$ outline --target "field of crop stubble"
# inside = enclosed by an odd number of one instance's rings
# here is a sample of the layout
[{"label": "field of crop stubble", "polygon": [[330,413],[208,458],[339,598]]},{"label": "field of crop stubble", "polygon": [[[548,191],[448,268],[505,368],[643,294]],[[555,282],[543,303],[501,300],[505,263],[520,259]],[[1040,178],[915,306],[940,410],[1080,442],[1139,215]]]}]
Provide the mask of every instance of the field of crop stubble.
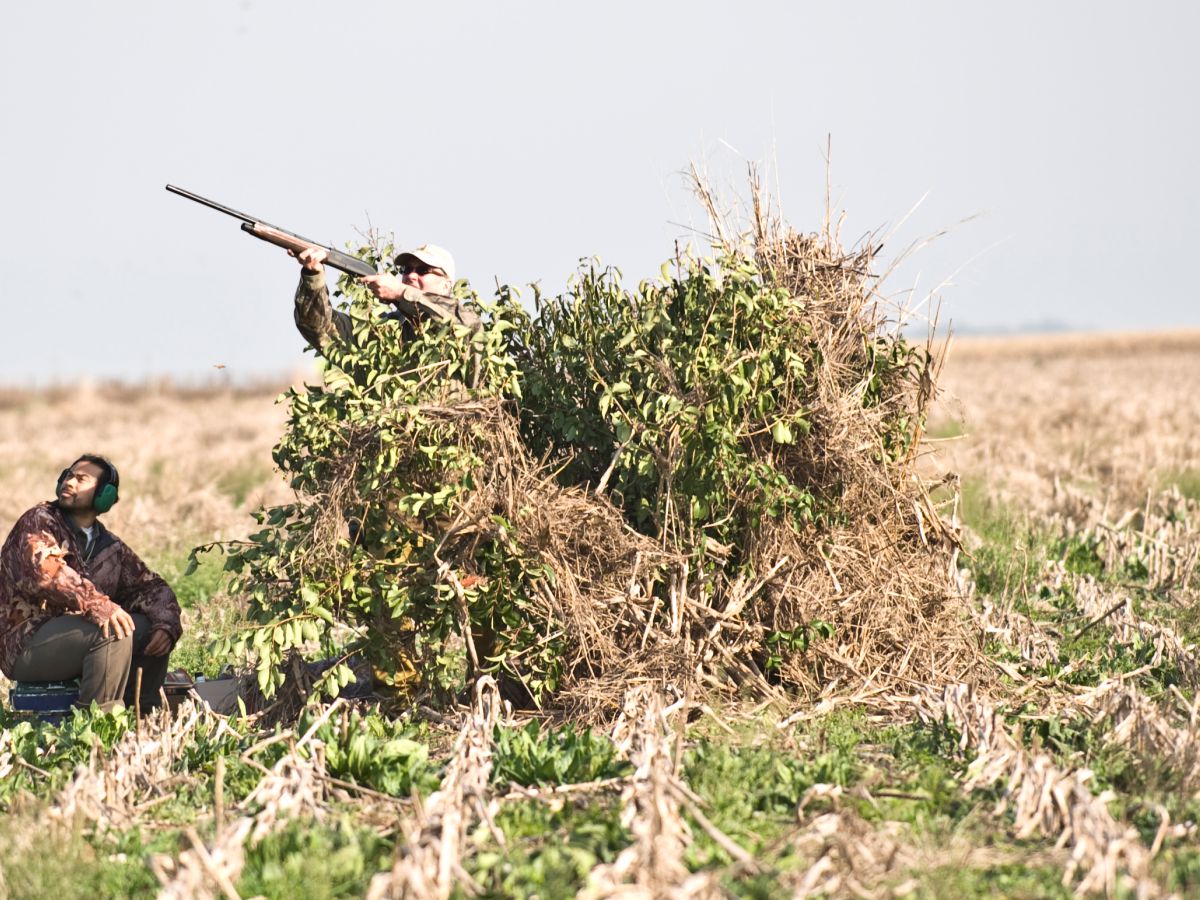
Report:
[{"label": "field of crop stubble", "polygon": [[[127,716],[79,717],[56,730],[5,721],[0,749],[0,897],[162,894],[166,896],[437,896],[452,882],[494,895],[788,896],[805,894],[959,896],[1193,895],[1200,890],[1200,733],[1197,584],[1200,416],[1200,334],[956,340],[942,375],[924,470],[932,481],[957,472],[959,493],[941,487],[945,516],[963,525],[960,565],[987,676],[971,684],[914,684],[907,694],[841,693],[814,702],[690,707],[634,692],[616,728],[604,733],[508,714],[486,683],[472,708],[389,718],[337,702],[278,732],[194,710],[135,729]],[[237,626],[237,602],[222,593],[218,562],[182,576],[191,544],[249,533],[249,509],[287,497],[269,454],[285,419],[274,391],[91,389],[82,392],[0,393],[0,525],[50,494],[57,470],[82,449],[109,453],[121,468],[123,499],[106,521],[172,581],[188,609],[177,662],[211,673],[221,664],[204,653],[205,642]]]}]

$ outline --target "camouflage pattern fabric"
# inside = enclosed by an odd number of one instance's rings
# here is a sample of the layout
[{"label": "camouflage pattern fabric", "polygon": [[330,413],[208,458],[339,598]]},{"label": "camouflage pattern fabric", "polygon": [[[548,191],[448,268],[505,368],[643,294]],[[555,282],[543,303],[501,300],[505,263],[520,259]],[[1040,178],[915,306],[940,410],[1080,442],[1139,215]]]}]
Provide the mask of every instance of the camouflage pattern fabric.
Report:
[{"label": "camouflage pattern fabric", "polygon": [[13,666],[33,632],[51,617],[76,614],[102,627],[120,607],[131,613],[140,613],[151,621],[153,630],[163,630],[175,645],[181,634],[181,612],[174,593],[162,578],[148,569],[132,550],[97,522],[93,556],[86,560],[75,532],[66,516],[52,503],[42,503],[26,512],[18,519],[0,551],[0,670],[11,679]]},{"label": "camouflage pattern fabric", "polygon": [[[351,341],[352,335],[351,321],[347,313],[332,309],[324,273],[303,272],[296,291],[294,317],[298,330],[315,350],[320,352],[333,340]],[[392,304],[394,308],[384,317],[409,325],[423,318],[445,319],[475,331],[481,328],[480,317],[453,298],[424,292],[405,285],[403,296]]]}]

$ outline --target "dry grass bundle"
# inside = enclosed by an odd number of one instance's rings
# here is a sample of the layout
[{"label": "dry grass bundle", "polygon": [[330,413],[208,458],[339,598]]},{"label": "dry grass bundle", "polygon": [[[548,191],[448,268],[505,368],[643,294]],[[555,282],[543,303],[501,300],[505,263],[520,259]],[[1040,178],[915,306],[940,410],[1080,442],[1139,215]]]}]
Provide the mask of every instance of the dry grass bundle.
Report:
[{"label": "dry grass bundle", "polygon": [[[564,489],[548,479],[527,484],[526,502],[515,518],[523,545],[536,547],[554,573],[554,588],[544,581],[539,584],[549,619],[563,622],[563,628],[578,649],[571,667],[594,678],[610,667],[613,660],[623,656],[635,667],[659,612],[655,604],[647,602],[653,581],[672,556],[647,538],[630,530],[617,510],[580,489]],[[644,637],[635,650],[625,642],[639,629]]]},{"label": "dry grass bundle", "polygon": [[[463,590],[457,572],[468,571],[482,541],[499,541],[517,556],[533,554],[550,569],[550,578],[536,578],[532,586],[538,618],[549,624],[542,641],[561,640],[566,646],[566,671],[592,678],[612,669],[615,660],[625,660],[630,676],[638,672],[637,652],[631,653],[630,638],[639,631],[643,636],[639,652],[643,651],[657,612],[652,586],[675,556],[633,530],[609,501],[582,488],[561,486],[547,469],[532,459],[520,439],[516,420],[504,405],[496,402],[461,404],[438,411],[445,418],[453,417],[468,432],[459,439],[472,445],[484,463],[472,479],[479,486],[459,507],[438,538],[439,578],[452,579],[458,591]],[[497,518],[516,527],[514,535],[496,525]],[[469,648],[476,657],[483,648]]]},{"label": "dry grass bundle", "polygon": [[710,214],[718,244],[728,252],[752,252],[767,283],[784,290],[793,302],[795,333],[808,343],[810,357],[816,361],[815,390],[794,400],[811,424],[809,436],[776,456],[776,465],[796,484],[808,486],[819,496],[836,497],[841,519],[824,532],[799,532],[782,519],[764,520],[750,547],[753,571],[773,573],[753,616],[754,624],[767,631],[786,629],[798,622],[827,621],[836,627],[836,641],[821,641],[786,664],[785,679],[811,692],[836,679],[857,687],[962,677],[977,660],[966,626],[968,606],[957,588],[957,537],[944,526],[915,467],[917,448],[943,359],[929,344],[922,349],[905,345],[872,269],[878,247],[869,242],[858,250],[844,251],[835,233],[798,234],[772,215],[755,180],[751,226],[741,235],[724,224],[714,195],[698,177],[697,189]]},{"label": "dry grass bundle", "polygon": [[[252,552],[243,587],[260,593],[264,624],[309,616],[305,591],[352,628],[402,657],[400,619],[412,616],[431,670],[454,626],[463,639],[472,673],[494,667],[506,699],[552,704],[572,714],[612,716],[630,684],[649,683],[683,697],[699,687],[777,697],[776,684],[809,695],[962,678],[977,661],[956,579],[956,536],[943,525],[914,465],[941,358],[908,343],[887,316],[872,268],[874,247],[845,252],[834,234],[800,235],[769,218],[758,195],[748,237],[730,234],[709,192],[699,186],[714,220],[718,263],[679,258],[676,275],[632,293],[594,270],[581,277],[587,286],[543,306],[536,322],[499,301],[481,338],[484,375],[473,393],[438,373],[456,352],[444,335],[392,349],[381,332],[338,364],[364,377],[363,392],[294,394],[292,422],[276,456],[308,496],[282,513]],[[693,327],[665,335],[657,330],[688,302]],[[284,659],[265,640],[259,648],[260,674]],[[274,644],[290,650],[296,638],[285,631]],[[361,521],[357,540],[346,520]]]},{"label": "dry grass bundle", "polygon": [[[785,652],[778,673],[784,683],[811,695],[836,683],[849,690],[963,677],[977,659],[967,628],[967,606],[956,587],[956,537],[944,527],[915,468],[916,450],[941,358],[903,343],[896,324],[887,320],[872,268],[873,248],[844,252],[833,234],[800,235],[769,218],[757,193],[750,238],[731,234],[707,188],[696,182],[712,217],[718,247],[731,257],[753,254],[765,283],[787,293],[792,327],[816,367],[811,385],[783,399],[780,417],[801,412],[811,427],[806,437],[785,447],[763,435],[749,438],[753,455],[792,482],[835,504],[839,514],[824,526],[799,529],[789,517],[765,517],[742,546],[727,547],[695,533],[685,522],[660,522],[662,540],[654,544],[629,529],[599,493],[559,488],[512,452],[478,483],[489,487],[466,506],[471,523],[500,508],[523,524],[520,542],[551,562],[555,583],[542,585],[546,617],[571,645],[561,705],[587,714],[610,708],[627,685],[648,680],[684,695],[695,683],[728,688],[732,682],[771,695],[765,676],[770,635],[803,642],[803,652]],[[806,628],[815,621],[832,624],[834,639],[811,640]],[[703,543],[703,562],[697,563],[695,540]],[[497,436],[508,429],[491,422]]]},{"label": "dry grass bundle", "polygon": [[[524,447],[512,409],[500,400],[468,400],[445,398],[445,402],[425,404],[402,411],[440,429],[444,446],[456,446],[475,463],[467,479],[473,488],[455,503],[452,514],[421,518],[392,513],[415,538],[413,545],[433,552],[391,558],[391,547],[371,548],[386,564],[400,566],[412,582],[449,586],[457,600],[457,617],[474,671],[495,651],[497,636],[489,625],[470,625],[469,607],[479,594],[494,590],[488,574],[479,570],[478,558],[484,546],[497,546],[513,560],[537,562],[543,573],[532,575],[524,586],[526,625],[539,630],[530,649],[554,642],[570,679],[599,679],[620,665],[624,678],[636,678],[646,670],[661,676],[669,662],[656,658],[663,642],[650,640],[663,628],[654,587],[677,556],[631,528],[610,501],[583,488],[564,486]],[[346,520],[379,499],[362,495],[359,469],[365,456],[378,451],[378,438],[371,428],[351,431],[322,492],[314,497],[316,513],[308,562],[338,570],[344,565]],[[503,681],[506,697],[527,701],[531,693],[510,673],[520,670],[518,654]],[[415,429],[403,433],[407,444],[398,448],[404,466],[420,456],[422,434]],[[303,699],[301,678],[292,672],[283,693]],[[676,620],[673,641],[679,638],[680,623]]]},{"label": "dry grass bundle", "polygon": [[[873,248],[844,252],[833,234],[799,235],[770,217],[757,190],[749,236],[733,232],[700,179],[697,188],[710,213],[717,246],[728,255],[753,254],[765,283],[788,294],[794,333],[815,362],[814,389],[784,399],[781,416],[801,412],[811,427],[805,438],[783,448],[766,437],[751,439],[756,457],[817,496],[835,500],[839,515],[823,528],[798,529],[786,517],[764,518],[742,547],[727,547],[705,540],[705,560],[717,573],[688,570],[695,548],[683,542],[695,536],[684,527],[663,526],[664,546],[675,558],[654,560],[669,585],[661,613],[630,592],[617,619],[609,612],[601,632],[615,637],[622,653],[600,659],[604,665],[568,689],[568,700],[592,709],[622,692],[622,685],[647,677],[684,694],[690,681],[728,686],[731,682],[770,694],[763,672],[769,636],[796,636],[815,621],[833,625],[832,640],[803,640],[803,652],[782,654],[781,681],[810,695],[836,684],[849,691],[963,677],[978,660],[967,625],[967,605],[957,587],[957,538],[943,525],[915,468],[916,449],[941,362],[939,355],[903,344],[896,323],[887,320],[872,268]],[[724,571],[731,554],[743,565]]]}]

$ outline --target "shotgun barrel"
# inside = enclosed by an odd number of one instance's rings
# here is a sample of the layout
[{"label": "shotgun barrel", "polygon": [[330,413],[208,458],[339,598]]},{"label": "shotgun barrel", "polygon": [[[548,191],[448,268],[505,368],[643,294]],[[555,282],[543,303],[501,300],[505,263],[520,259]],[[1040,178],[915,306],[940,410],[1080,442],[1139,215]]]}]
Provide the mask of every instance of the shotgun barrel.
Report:
[{"label": "shotgun barrel", "polygon": [[327,251],[325,264],[353,276],[368,276],[378,274],[375,268],[362,260],[246,214],[184,189],[168,184],[166,190],[240,220],[242,230],[259,239],[298,253],[306,249],[318,247]]}]

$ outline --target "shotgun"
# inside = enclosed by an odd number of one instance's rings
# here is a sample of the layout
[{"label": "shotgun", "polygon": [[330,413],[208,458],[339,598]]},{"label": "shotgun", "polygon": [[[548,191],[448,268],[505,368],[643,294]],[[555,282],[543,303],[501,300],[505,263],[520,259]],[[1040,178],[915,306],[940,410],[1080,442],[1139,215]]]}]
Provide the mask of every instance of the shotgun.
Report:
[{"label": "shotgun", "polygon": [[325,264],[353,276],[370,276],[378,274],[375,268],[362,260],[245,214],[178,187],[168,184],[166,190],[211,208],[242,221],[241,229],[257,238],[297,253],[313,247],[319,247],[328,252]]}]

